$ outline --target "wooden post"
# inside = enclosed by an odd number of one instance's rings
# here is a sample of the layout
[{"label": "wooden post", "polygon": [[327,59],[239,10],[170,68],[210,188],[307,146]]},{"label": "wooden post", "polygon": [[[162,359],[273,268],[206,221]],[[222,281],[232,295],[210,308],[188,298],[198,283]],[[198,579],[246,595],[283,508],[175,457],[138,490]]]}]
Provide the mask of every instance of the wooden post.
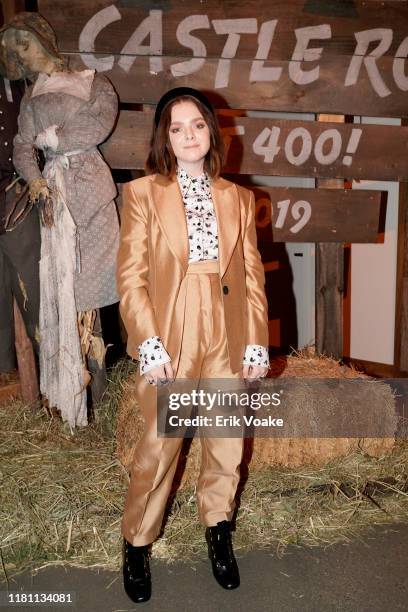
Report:
[{"label": "wooden post", "polygon": [[[316,243],[316,328],[315,332],[316,340],[316,349],[319,354],[325,354],[340,359],[343,352],[343,304],[344,282],[344,258],[343,245],[335,243]],[[344,188],[344,179],[321,179],[317,181],[317,187],[332,188]],[[344,122],[344,115],[336,115],[320,114],[317,121],[334,122]]]},{"label": "wooden post", "polygon": [[[402,372],[408,372],[408,182],[399,182],[398,230],[397,257],[396,286],[396,307],[394,341],[394,365]],[[407,125],[408,121],[403,119],[402,125]]]},{"label": "wooden post", "polygon": [[33,352],[32,344],[26,333],[24,322],[17,304],[14,299],[15,338],[15,342],[19,375],[20,379],[21,393],[23,400],[27,402],[33,402],[37,400],[39,395],[39,391]]},{"label": "wooden post", "polygon": [[8,23],[14,15],[20,12],[25,10],[25,0],[2,0],[1,5],[2,3],[2,8],[4,23]]},{"label": "wooden post", "polygon": [[[87,356],[87,366],[92,378],[90,385],[93,409],[100,402],[107,387],[107,375],[105,357],[101,366],[93,355],[91,350]],[[102,328],[100,314],[100,310],[96,308],[96,317],[92,333],[96,337],[102,339]]]}]

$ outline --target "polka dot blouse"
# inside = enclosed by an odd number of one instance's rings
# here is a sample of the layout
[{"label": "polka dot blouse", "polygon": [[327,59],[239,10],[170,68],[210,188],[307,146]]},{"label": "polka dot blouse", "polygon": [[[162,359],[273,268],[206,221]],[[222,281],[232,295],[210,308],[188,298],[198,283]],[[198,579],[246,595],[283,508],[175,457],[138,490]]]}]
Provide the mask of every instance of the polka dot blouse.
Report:
[{"label": "polka dot blouse", "polygon": [[207,174],[205,173],[197,177],[190,177],[185,170],[178,169],[177,173],[177,177],[182,195],[186,215],[189,243],[189,263],[196,262],[203,260],[218,260],[218,234],[217,221],[211,195],[210,180]]}]

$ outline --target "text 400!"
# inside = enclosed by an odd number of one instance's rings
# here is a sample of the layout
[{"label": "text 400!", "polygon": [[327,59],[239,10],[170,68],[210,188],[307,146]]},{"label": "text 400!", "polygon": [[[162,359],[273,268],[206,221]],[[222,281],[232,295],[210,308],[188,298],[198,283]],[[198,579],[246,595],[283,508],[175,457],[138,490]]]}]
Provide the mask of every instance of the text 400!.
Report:
[{"label": "text 400!", "polygon": [[[299,166],[307,162],[312,152],[318,164],[327,165],[334,164],[342,153],[342,135],[339,130],[332,128],[322,131],[313,146],[312,136],[305,127],[297,127],[290,131],[283,145],[284,154],[288,162],[293,165]],[[262,157],[265,163],[272,163],[282,147],[279,143],[281,128],[274,126],[272,129],[265,127],[256,138],[252,146],[254,153]],[[362,129],[353,128],[342,160],[342,165],[351,166],[352,162],[352,156],[356,151],[361,137]]]}]

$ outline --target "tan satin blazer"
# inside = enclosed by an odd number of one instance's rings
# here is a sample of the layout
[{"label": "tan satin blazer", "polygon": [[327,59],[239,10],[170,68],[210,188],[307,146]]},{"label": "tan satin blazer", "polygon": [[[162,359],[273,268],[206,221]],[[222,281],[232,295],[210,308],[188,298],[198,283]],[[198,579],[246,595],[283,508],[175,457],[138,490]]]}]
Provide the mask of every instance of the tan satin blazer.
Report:
[{"label": "tan satin blazer", "polygon": [[[181,194],[176,177],[169,178],[156,174],[131,181],[124,185],[121,233],[117,267],[117,284],[120,297],[120,311],[128,333],[127,351],[133,357],[138,358],[138,345],[151,336],[160,336],[176,370],[180,351],[182,330],[174,326],[173,315],[180,286],[188,266],[189,247],[186,218]],[[211,183],[212,197],[218,224],[219,260],[227,339],[231,368],[234,373],[242,370],[242,361],[246,345],[253,344],[268,346],[268,326],[267,305],[264,287],[265,280],[263,267],[257,245],[255,222],[255,204],[253,192],[222,178],[218,178]]]}]

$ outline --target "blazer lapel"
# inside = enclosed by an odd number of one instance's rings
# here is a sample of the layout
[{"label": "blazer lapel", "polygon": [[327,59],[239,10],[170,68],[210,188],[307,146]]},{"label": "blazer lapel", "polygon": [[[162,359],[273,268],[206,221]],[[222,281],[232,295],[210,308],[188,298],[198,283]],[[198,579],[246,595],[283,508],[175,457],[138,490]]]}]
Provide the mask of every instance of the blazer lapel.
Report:
[{"label": "blazer lapel", "polygon": [[240,221],[240,209],[238,199],[237,191],[234,184],[220,177],[211,183],[211,189],[214,207],[217,219],[219,248],[220,276],[223,277],[227,268],[239,235]]},{"label": "blazer lapel", "polygon": [[184,272],[188,269],[188,254],[189,250],[188,241],[188,232],[185,212],[181,194],[178,183],[176,178],[168,178],[157,174],[152,182],[153,203],[156,211],[159,224],[168,244],[170,249],[180,264]]}]

